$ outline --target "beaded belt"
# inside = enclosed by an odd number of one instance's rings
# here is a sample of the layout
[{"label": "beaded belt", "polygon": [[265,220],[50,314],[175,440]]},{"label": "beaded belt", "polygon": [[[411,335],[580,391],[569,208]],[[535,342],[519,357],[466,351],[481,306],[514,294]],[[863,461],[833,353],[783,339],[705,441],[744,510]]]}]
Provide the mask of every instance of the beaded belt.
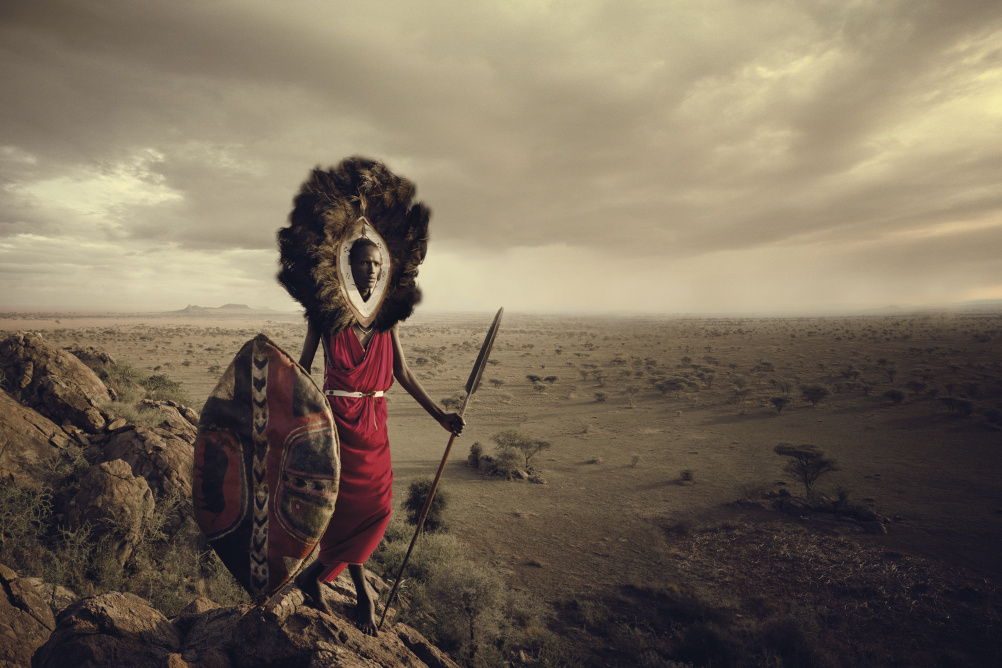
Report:
[{"label": "beaded belt", "polygon": [[362,392],[358,391],[354,392],[339,390],[324,390],[324,394],[328,396],[349,397],[359,398],[364,397],[384,397],[384,391]]}]

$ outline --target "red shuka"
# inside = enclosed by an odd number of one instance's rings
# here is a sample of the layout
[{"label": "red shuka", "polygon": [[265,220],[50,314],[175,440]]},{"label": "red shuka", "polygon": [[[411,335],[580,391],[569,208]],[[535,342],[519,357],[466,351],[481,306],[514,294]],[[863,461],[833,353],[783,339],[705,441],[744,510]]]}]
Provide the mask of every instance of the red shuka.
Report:
[{"label": "red shuka", "polygon": [[[332,582],[348,564],[363,564],[379,544],[390,518],[393,476],[386,422],[388,416],[384,397],[350,397],[328,396],[339,436],[341,465],[340,482],[333,515],[320,542],[319,560],[327,567],[320,579],[326,582]],[[349,327],[329,340],[326,361],[324,389],[367,392],[386,391],[392,386],[394,353],[391,332],[375,332],[364,349]]]}]

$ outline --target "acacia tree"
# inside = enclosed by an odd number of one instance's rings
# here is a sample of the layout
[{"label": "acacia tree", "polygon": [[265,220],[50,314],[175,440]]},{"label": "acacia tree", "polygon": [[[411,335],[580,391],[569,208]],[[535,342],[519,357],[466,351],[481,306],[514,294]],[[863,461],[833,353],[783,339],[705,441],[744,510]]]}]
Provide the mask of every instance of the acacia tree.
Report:
[{"label": "acacia tree", "polygon": [[804,485],[807,498],[811,498],[811,488],[818,478],[830,472],[839,470],[835,460],[827,458],[821,449],[816,446],[808,444],[794,445],[787,443],[781,443],[773,448],[777,455],[789,458],[783,470],[796,477]]},{"label": "acacia tree", "polygon": [[802,397],[807,400],[810,401],[813,406],[816,406],[818,402],[829,396],[830,390],[825,386],[818,384],[814,384],[803,387],[801,390]]},{"label": "acacia tree", "polygon": [[780,415],[784,407],[790,403],[790,399],[786,397],[777,396],[770,398],[770,402],[776,409]]},{"label": "acacia tree", "polygon": [[535,439],[517,429],[509,428],[494,434],[491,439],[501,451],[518,452],[524,460],[525,468],[528,469],[532,458],[541,451],[552,447],[549,442]]}]

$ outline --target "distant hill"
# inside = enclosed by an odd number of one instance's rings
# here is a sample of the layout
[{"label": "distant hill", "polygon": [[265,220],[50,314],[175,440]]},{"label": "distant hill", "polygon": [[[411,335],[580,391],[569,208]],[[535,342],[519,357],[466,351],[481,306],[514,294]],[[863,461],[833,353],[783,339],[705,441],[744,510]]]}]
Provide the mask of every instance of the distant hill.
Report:
[{"label": "distant hill", "polygon": [[169,315],[206,317],[219,316],[243,316],[247,317],[264,316],[284,315],[277,311],[265,308],[263,309],[252,308],[244,304],[234,304],[230,303],[219,307],[207,307],[196,305],[188,305],[183,309],[168,312]]}]

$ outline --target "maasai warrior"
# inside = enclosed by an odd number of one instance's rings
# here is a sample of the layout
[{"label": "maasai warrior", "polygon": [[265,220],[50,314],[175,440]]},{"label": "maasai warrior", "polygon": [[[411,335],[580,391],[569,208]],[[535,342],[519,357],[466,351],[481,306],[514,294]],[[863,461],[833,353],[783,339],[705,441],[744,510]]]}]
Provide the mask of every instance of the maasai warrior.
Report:
[{"label": "maasai warrior", "polygon": [[[297,577],[296,582],[321,610],[328,612],[319,589],[319,581],[331,582],[347,567],[357,591],[356,623],[365,634],[376,635],[375,594],[366,581],[363,564],[377,547],[390,518],[393,480],[386,420],[387,414],[384,394],[395,379],[447,431],[460,434],[466,421],[457,413],[445,413],[431,398],[409,368],[402,350],[396,325],[387,331],[376,331],[375,326],[363,327],[357,323],[333,336],[326,334],[310,321],[300,361],[305,369],[310,370],[318,345],[323,345],[325,364],[324,387],[334,415],[340,442],[341,469],[339,490],[333,516],[321,541],[317,560]],[[377,245],[363,235],[351,246],[350,261],[352,277],[363,302],[373,298],[373,289],[381,276],[383,262]]]}]

